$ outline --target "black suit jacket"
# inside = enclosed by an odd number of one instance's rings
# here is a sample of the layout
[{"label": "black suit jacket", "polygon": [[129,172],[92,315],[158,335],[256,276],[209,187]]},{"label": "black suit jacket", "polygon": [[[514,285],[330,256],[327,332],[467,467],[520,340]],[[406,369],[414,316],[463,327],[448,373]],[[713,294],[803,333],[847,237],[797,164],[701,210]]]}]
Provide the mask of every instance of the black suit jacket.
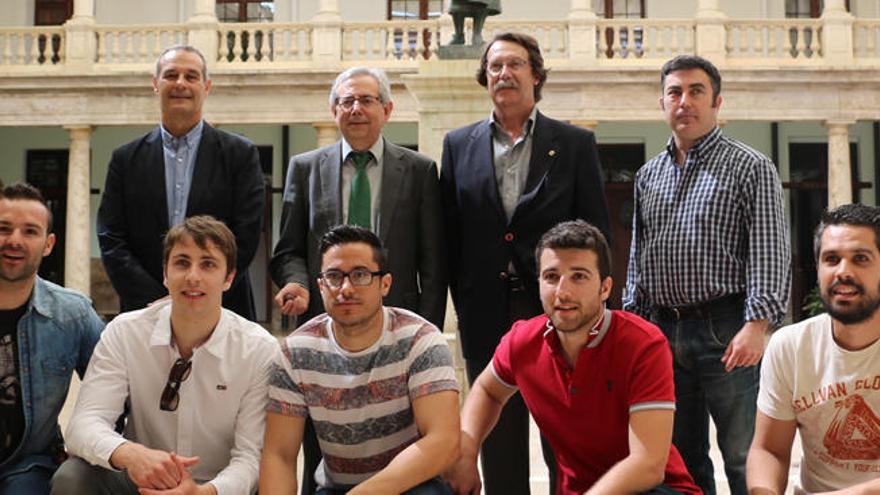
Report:
[{"label": "black suit jacket", "polygon": [[[121,311],[129,311],[145,307],[149,303],[167,294],[163,281],[163,240],[169,228],[161,131],[158,127],[149,133],[114,150],[109,166],[102,198],[97,217],[97,232],[103,263],[110,279],[120,298]],[[230,289],[224,294],[223,305],[248,319],[254,319],[254,303],[247,269],[255,254],[261,230],[264,202],[264,184],[257,149],[251,142],[241,137],[212,127],[206,123],[199,144],[187,206],[186,216],[211,215],[225,223],[235,235],[237,246],[236,276]]]},{"label": "black suit jacket", "polygon": [[545,117],[538,111],[533,129],[532,150],[526,184],[512,218],[508,221],[499,196],[494,165],[491,129],[488,119],[450,132],[444,138],[441,174],[441,190],[445,220],[451,292],[457,313],[463,353],[466,359],[489,359],[500,339],[509,329],[507,273],[511,262],[522,280],[533,304],[526,311],[535,315],[542,313],[537,281],[537,268],[533,253],[537,242],[544,233],[559,222],[579,218],[594,224],[608,236],[609,224],[595,138],[591,132]]},{"label": "black suit jacket", "polygon": [[[384,299],[385,304],[415,311],[442,329],[446,303],[446,284],[441,205],[436,164],[428,157],[386,141],[384,147],[378,234],[387,252],[388,270],[393,276],[390,292]],[[342,145],[341,141],[329,146],[295,156],[291,160],[286,179],[280,236],[270,264],[273,279],[280,288],[293,281],[310,289],[308,311],[298,319],[301,324],[324,311],[317,280],[321,264],[319,241],[326,232],[343,221],[341,180]]]}]

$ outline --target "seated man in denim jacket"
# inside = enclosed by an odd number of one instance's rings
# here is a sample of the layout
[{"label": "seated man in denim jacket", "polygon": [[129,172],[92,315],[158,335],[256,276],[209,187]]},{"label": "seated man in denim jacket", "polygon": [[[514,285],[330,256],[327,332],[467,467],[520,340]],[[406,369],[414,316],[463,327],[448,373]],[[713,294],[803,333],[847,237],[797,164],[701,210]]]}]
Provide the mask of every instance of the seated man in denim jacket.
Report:
[{"label": "seated man in denim jacket", "polygon": [[60,287],[39,277],[36,272],[43,258],[51,253],[57,237],[52,231],[52,216],[39,190],[27,184],[20,183],[5,187],[0,195],[0,495],[26,494],[39,495],[49,493],[48,482],[62,459],[64,450],[58,422],[58,415],[66,398],[73,369],[82,377],[104,324],[95,312],[88,298],[76,291]]}]

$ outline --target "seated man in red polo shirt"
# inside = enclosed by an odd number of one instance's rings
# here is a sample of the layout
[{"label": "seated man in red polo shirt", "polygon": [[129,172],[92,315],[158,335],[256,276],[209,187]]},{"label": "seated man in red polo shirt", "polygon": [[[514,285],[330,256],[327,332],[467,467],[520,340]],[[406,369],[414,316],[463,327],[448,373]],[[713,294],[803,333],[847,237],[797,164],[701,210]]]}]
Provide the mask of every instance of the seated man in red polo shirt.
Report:
[{"label": "seated man in red polo shirt", "polygon": [[559,480],[557,495],[615,493],[700,494],[671,440],[675,407],[672,358],[669,346],[660,329],[633,314],[604,308],[612,286],[610,254],[606,240],[598,229],[582,220],[562,222],[545,233],[535,249],[539,268],[540,293],[545,315],[516,323],[497,346],[493,360],[475,382],[462,411],[461,458],[446,475],[455,493],[479,494],[481,485],[476,463],[480,445],[492,428],[505,402],[518,390],[543,434],[548,440],[558,461]]}]

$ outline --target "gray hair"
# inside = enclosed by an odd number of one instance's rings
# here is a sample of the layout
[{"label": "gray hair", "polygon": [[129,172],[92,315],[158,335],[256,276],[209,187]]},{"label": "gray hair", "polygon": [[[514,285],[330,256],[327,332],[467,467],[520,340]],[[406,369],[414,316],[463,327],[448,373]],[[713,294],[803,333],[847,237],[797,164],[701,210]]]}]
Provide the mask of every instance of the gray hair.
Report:
[{"label": "gray hair", "polygon": [[390,83],[384,71],[380,69],[364,67],[354,67],[344,71],[337,76],[332,86],[329,97],[329,103],[331,107],[337,103],[337,91],[340,85],[346,81],[355,77],[365,75],[373,77],[378,84],[379,92],[379,99],[383,105],[392,101],[391,94]]},{"label": "gray hair", "polygon": [[185,44],[177,44],[166,48],[163,50],[157,59],[155,70],[155,76],[157,79],[160,77],[162,60],[168,52],[177,51],[182,51],[196,54],[200,59],[203,65],[202,76],[205,81],[209,80],[206,59],[202,52],[194,46]]}]

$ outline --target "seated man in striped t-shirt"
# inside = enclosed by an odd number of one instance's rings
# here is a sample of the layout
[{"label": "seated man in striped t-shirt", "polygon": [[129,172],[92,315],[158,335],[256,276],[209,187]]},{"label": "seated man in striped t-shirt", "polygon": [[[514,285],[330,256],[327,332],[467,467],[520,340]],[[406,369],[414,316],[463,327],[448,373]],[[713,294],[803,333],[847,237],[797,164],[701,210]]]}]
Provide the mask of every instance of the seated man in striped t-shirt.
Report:
[{"label": "seated man in striped t-shirt", "polygon": [[382,297],[388,293],[393,277],[386,271],[381,241],[371,231],[343,224],[326,233],[319,244],[322,262],[318,283],[327,313],[310,320],[282,342],[283,354],[272,373],[259,491],[262,495],[295,493],[297,482],[295,465],[307,415],[313,419],[323,457],[315,475],[320,495],[371,493],[446,494],[451,492],[437,476],[458,457],[459,432],[458,391],[450,353],[440,332],[432,324],[410,311],[382,306]]}]

